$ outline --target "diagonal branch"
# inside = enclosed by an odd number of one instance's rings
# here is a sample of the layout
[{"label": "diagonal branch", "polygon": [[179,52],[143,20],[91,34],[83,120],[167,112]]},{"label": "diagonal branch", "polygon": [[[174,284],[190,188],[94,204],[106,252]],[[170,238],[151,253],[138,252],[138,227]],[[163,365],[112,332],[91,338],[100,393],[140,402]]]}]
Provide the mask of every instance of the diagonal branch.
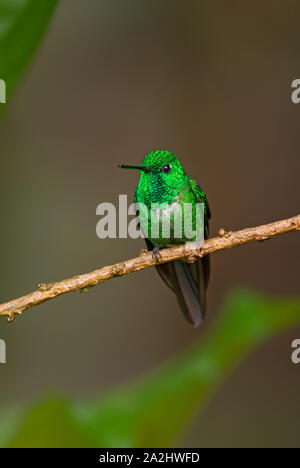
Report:
[{"label": "diagonal branch", "polygon": [[[9,321],[13,320],[15,316],[34,306],[38,305],[53,298],[66,293],[78,290],[84,290],[88,288],[104,282],[110,279],[134,272],[142,270],[155,265],[157,261],[153,258],[152,254],[143,252],[139,257],[127,260],[110,266],[106,266],[90,273],[84,274],[52,284],[40,284],[38,290],[25,296],[0,305],[0,316],[7,316]],[[195,243],[181,245],[162,250],[160,254],[160,263],[163,263],[181,259],[188,262],[192,262],[197,258],[221,250],[248,243],[254,241],[263,241],[284,233],[300,230],[300,214],[291,218],[252,228],[248,228],[233,232],[226,232],[221,228],[217,237],[206,240],[200,251]]]}]

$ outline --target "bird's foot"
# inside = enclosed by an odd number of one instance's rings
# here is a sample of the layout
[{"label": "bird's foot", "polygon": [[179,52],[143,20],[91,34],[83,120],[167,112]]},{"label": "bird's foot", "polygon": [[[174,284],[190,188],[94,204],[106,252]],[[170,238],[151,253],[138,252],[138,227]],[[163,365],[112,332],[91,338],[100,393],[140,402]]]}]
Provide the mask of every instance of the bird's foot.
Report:
[{"label": "bird's foot", "polygon": [[199,237],[197,237],[196,242],[196,247],[199,254],[201,254],[202,249],[203,245],[203,239]]},{"label": "bird's foot", "polygon": [[152,258],[156,260],[157,263],[160,263],[161,258],[160,249],[159,247],[154,247],[154,249],[152,251]]}]

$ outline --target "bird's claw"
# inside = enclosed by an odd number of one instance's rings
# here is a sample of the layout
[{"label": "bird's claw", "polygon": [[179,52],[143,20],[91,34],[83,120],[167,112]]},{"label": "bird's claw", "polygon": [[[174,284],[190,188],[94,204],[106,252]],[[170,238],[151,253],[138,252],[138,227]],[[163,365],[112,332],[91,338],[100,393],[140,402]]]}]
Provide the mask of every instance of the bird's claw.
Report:
[{"label": "bird's claw", "polygon": [[199,254],[201,254],[202,249],[203,245],[203,239],[201,238],[197,238],[196,241],[196,247]]},{"label": "bird's claw", "polygon": [[161,258],[160,249],[159,247],[154,247],[154,249],[152,251],[152,258],[156,260],[157,263],[159,263],[162,257]]}]

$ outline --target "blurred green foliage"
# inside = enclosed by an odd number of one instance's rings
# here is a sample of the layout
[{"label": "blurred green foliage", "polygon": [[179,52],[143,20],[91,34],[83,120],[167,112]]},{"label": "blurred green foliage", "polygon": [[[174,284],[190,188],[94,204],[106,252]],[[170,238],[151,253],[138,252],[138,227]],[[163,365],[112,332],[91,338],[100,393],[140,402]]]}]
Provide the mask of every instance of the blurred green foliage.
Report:
[{"label": "blurred green foliage", "polygon": [[59,398],[49,398],[31,408],[0,416],[0,445],[12,447],[163,447],[174,445],[189,422],[213,394],[224,379],[243,359],[261,343],[289,327],[300,323],[300,298],[278,299],[266,297],[248,290],[237,290],[229,296],[224,305],[217,321],[208,334],[200,343],[167,363],[155,372],[134,384],[114,391],[92,403],[72,403]]},{"label": "blurred green foliage", "polygon": [[[40,41],[56,4],[58,0],[0,0],[0,78],[6,81],[6,86],[7,96],[10,95],[20,76],[24,68],[32,56]],[[4,109],[4,105],[0,105],[0,112]]]}]

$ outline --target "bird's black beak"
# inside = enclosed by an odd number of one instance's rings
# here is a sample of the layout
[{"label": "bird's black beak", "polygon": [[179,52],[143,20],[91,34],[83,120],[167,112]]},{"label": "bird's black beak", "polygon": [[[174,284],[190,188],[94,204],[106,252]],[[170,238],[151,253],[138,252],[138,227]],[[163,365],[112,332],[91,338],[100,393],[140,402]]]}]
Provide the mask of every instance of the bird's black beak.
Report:
[{"label": "bird's black beak", "polygon": [[147,173],[151,172],[150,171],[150,169],[146,167],[142,166],[123,165],[122,165],[117,166],[120,168],[127,169],[137,170]]}]

